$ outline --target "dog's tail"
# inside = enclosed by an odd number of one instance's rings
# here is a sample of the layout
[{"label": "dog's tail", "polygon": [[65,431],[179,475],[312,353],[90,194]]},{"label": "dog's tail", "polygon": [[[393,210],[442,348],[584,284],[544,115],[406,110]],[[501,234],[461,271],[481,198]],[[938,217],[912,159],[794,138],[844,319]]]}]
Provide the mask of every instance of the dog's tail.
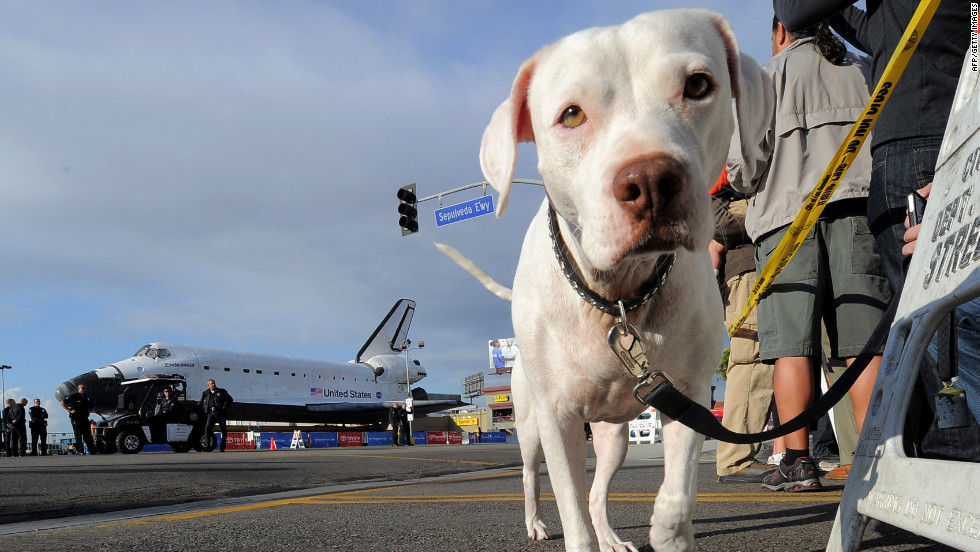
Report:
[{"label": "dog's tail", "polygon": [[436,247],[445,254],[462,268],[472,275],[485,287],[490,291],[502,299],[509,301],[512,299],[512,291],[496,281],[486,272],[456,249],[448,245],[436,242],[433,242]]}]

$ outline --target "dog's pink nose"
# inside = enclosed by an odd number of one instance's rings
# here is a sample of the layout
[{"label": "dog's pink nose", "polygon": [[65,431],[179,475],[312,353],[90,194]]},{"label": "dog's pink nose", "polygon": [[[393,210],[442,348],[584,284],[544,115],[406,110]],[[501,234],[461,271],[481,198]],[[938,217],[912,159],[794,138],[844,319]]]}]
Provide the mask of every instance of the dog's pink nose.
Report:
[{"label": "dog's pink nose", "polygon": [[655,157],[630,164],[620,170],[613,183],[614,196],[620,203],[624,210],[636,218],[645,219],[659,211],[681,190],[683,183],[682,171],[677,162],[668,157]]}]

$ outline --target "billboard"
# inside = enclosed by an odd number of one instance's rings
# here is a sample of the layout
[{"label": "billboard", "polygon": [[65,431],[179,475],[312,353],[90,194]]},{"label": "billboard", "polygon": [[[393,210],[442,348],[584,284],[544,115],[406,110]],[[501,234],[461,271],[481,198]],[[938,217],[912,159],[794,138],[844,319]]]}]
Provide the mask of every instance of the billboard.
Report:
[{"label": "billboard", "polygon": [[465,377],[463,382],[464,388],[463,398],[474,398],[483,395],[484,379],[484,375],[481,371],[480,373],[473,374]]},{"label": "billboard", "polygon": [[519,353],[519,350],[516,338],[500,338],[489,340],[488,344],[490,368],[492,374],[508,374],[512,372],[515,360]]}]

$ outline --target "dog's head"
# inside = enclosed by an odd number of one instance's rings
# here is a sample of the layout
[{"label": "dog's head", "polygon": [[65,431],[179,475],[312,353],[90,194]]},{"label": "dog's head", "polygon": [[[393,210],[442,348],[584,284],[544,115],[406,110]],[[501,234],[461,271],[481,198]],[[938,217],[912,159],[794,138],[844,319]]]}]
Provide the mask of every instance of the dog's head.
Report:
[{"label": "dog's head", "polygon": [[582,252],[595,269],[609,270],[625,259],[680,249],[703,250],[710,240],[713,225],[707,193],[723,167],[734,127],[731,102],[769,86],[765,75],[751,58],[739,54],[731,28],[722,16],[704,10],[670,10],[643,14],[620,26],[590,29],[571,35],[541,50],[521,66],[509,97],[496,111],[484,134],[481,150],[481,164],[485,177],[500,194],[498,217],[505,211],[519,142],[534,141],[538,150],[539,167],[549,198],[560,215],[577,230]]}]

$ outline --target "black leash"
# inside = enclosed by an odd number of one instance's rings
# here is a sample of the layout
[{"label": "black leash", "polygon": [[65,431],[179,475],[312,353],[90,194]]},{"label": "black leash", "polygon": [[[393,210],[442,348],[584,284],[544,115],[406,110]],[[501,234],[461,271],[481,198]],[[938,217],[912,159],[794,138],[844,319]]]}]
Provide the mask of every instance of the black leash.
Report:
[{"label": "black leash", "polygon": [[750,434],[735,433],[722,426],[721,422],[705,407],[693,401],[675,388],[669,380],[665,379],[646,394],[635,394],[643,403],[656,409],[664,415],[708,437],[721,441],[738,444],[748,444],[757,443],[786,435],[804,427],[825,414],[844,396],[861,374],[888,336],[892,322],[895,316],[901,293],[897,293],[894,297],[861,352],[830,389],[800,414],[791,420],[769,431]]}]

